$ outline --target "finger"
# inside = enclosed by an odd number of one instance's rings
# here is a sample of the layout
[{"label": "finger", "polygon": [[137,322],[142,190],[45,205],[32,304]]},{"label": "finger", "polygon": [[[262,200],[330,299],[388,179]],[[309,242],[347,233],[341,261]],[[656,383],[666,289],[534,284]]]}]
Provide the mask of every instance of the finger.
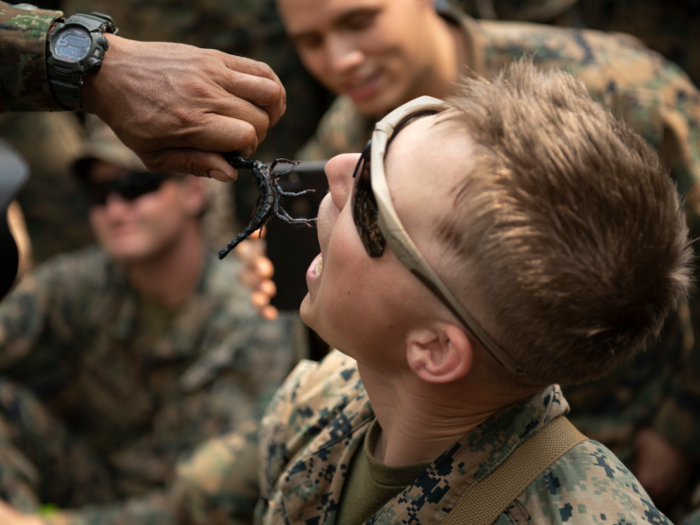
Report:
[{"label": "finger", "polygon": [[[210,152],[228,152],[235,151],[244,157],[251,157],[264,135],[267,128],[268,118],[266,113],[258,108],[252,112],[242,112],[247,120],[235,118],[222,114],[229,110],[222,107],[218,108],[219,113],[209,113],[202,117],[199,122],[184,133],[182,139],[182,146]],[[243,104],[249,107],[253,107],[250,103],[238,100],[238,105]]]},{"label": "finger", "polygon": [[224,61],[227,67],[233,71],[243,73],[271,81],[278,86],[276,91],[268,85],[267,91],[255,96],[259,97],[263,96],[263,100],[257,99],[256,104],[267,109],[270,115],[271,125],[275,125],[284,112],[286,107],[286,92],[279,78],[269,66],[265,63],[241,57],[223,54],[225,55]]},{"label": "finger", "polygon": [[237,179],[238,173],[220,154],[192,149],[172,149],[138,155],[150,170],[160,172],[176,172],[211,178],[224,182],[232,182]]},{"label": "finger", "polygon": [[266,257],[261,256],[256,259],[254,263],[258,275],[264,279],[270,279],[274,274],[274,266],[270,260]]},{"label": "finger", "polygon": [[[256,236],[256,238],[249,238],[239,244],[237,248],[237,255],[240,260],[250,266],[253,266],[257,259],[261,257],[265,257],[265,241],[260,239]],[[263,228],[262,235],[264,238],[265,233]],[[259,233],[262,230],[258,230]]]},{"label": "finger", "polygon": [[230,69],[226,69],[227,74],[223,74],[217,78],[219,85],[229,93],[251,103],[265,111],[272,126],[280,119],[286,105],[286,93],[284,88],[281,83],[262,77],[244,73]]},{"label": "finger", "polygon": [[237,258],[241,261],[246,264],[248,270],[255,271],[255,269],[253,265],[256,258],[260,255],[260,251],[254,247],[254,241],[247,239],[238,244],[234,252]]},{"label": "finger", "polygon": [[[206,105],[202,105],[201,110],[207,112],[206,123],[207,127],[220,125],[217,120],[225,117],[250,124],[254,128],[258,143],[262,141],[266,135],[267,131],[270,126],[270,116],[265,108],[260,107],[242,97],[236,90],[232,91],[227,90],[225,86],[221,85],[222,81],[220,79],[218,98],[217,102],[206,101]],[[228,89],[233,89],[230,85]]]},{"label": "finger", "polygon": [[251,296],[251,301],[254,306],[259,309],[269,304],[270,298],[266,295],[260,292],[254,292]]},{"label": "finger", "polygon": [[264,279],[266,280],[261,281],[258,287],[259,291],[264,294],[271,298],[276,295],[276,286],[273,281],[269,279]]},{"label": "finger", "polygon": [[279,315],[278,311],[274,306],[269,305],[262,307],[259,311],[263,318],[269,321],[273,321],[277,319]]}]

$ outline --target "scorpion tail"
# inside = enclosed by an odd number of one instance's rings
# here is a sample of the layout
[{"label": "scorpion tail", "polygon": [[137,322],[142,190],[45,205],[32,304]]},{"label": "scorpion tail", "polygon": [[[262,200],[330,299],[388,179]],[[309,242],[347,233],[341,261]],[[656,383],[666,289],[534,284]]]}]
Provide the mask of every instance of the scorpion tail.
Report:
[{"label": "scorpion tail", "polygon": [[219,251],[218,256],[220,260],[224,259],[228,254],[228,253],[236,247],[241,241],[240,235],[234,239],[229,242],[224,248]]}]

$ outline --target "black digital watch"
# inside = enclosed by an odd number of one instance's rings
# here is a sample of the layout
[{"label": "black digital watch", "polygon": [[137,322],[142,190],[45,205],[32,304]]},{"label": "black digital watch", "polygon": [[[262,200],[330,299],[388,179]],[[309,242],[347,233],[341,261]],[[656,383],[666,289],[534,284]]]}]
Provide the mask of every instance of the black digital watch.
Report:
[{"label": "black digital watch", "polygon": [[50,89],[55,100],[62,106],[68,109],[77,110],[81,109],[81,92],[84,76],[98,71],[109,45],[107,40],[102,33],[111,33],[116,34],[118,30],[109,16],[95,12],[88,14],[74,14],[60,24],[49,34],[47,42],[47,72]]}]

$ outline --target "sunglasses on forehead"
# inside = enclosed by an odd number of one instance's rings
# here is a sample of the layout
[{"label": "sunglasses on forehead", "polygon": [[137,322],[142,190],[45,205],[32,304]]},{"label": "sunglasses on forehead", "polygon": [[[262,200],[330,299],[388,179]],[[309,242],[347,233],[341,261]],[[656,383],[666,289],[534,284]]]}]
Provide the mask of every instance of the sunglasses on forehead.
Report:
[{"label": "sunglasses on forehead", "polygon": [[411,117],[442,112],[449,108],[443,101],[431,97],[423,96],[397,108],[376,124],[372,137],[363,151],[354,173],[354,183],[351,203],[354,222],[365,249],[370,257],[381,257],[387,244],[402,264],[407,268],[433,292],[441,302],[450,309],[487,351],[507,369],[518,376],[525,373],[506,353],[477,322],[447,287],[423,257],[406,232],[393,206],[389,192],[384,165],[386,150],[392,138]]},{"label": "sunglasses on forehead", "polygon": [[112,193],[119,195],[123,199],[130,202],[144,195],[157,191],[165,180],[171,178],[171,174],[167,173],[151,172],[128,172],[117,179],[104,182],[96,182],[90,181],[85,184],[85,188],[88,196],[89,202],[91,206],[105,206],[108,195]]}]

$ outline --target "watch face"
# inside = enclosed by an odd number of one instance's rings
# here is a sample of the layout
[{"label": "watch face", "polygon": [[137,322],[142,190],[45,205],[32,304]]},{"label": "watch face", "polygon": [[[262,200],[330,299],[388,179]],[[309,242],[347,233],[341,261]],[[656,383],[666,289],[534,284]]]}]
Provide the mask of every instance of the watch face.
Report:
[{"label": "watch face", "polygon": [[54,42],[53,47],[53,54],[55,57],[68,62],[77,62],[84,58],[88,53],[91,47],[91,38],[86,30],[79,28],[70,27],[66,29],[63,29]]}]

